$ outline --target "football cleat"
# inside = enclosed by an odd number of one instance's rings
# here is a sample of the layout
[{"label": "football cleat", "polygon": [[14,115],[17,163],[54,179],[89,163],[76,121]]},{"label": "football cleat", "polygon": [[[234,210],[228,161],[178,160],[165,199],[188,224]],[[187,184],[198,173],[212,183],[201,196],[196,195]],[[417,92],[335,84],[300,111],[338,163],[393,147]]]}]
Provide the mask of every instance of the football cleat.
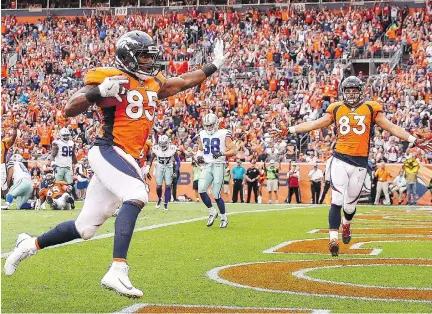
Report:
[{"label": "football cleat", "polygon": [[102,279],[101,282],[102,287],[108,289],[115,291],[121,295],[134,298],[138,298],[143,296],[143,292],[132,285],[128,276],[129,266],[124,262],[113,262],[110,267],[108,271]]},{"label": "football cleat", "polygon": [[71,207],[71,209],[75,209],[75,202],[73,197],[69,196],[67,200],[67,203],[69,203]]},{"label": "football cleat", "polygon": [[219,227],[222,228],[226,228],[228,225],[228,220],[227,218],[225,219],[221,219]]},{"label": "football cleat", "polygon": [[344,244],[348,244],[350,242],[351,238],[350,224],[342,224],[342,240]]},{"label": "football cleat", "polygon": [[1,206],[1,210],[8,210],[10,206],[10,203],[6,202],[5,201],[5,205]]},{"label": "football cleat", "polygon": [[218,213],[214,213],[216,214],[210,214],[208,219],[207,222],[207,227],[208,227],[212,226],[215,220],[218,216]]},{"label": "football cleat", "polygon": [[18,266],[21,261],[28,257],[36,254],[37,252],[35,241],[35,237],[31,237],[31,236],[25,233],[20,233],[17,238],[16,245],[13,252],[7,257],[4,267],[4,271],[7,276],[10,276],[14,274]]},{"label": "football cleat", "polygon": [[160,208],[162,199],[159,199],[155,207],[156,209]]},{"label": "football cleat", "polygon": [[166,204],[164,204],[163,209],[164,211],[168,211],[168,205]]},{"label": "football cleat", "polygon": [[333,257],[337,257],[339,252],[339,243],[336,239],[332,239],[329,243],[329,250],[330,252]]}]

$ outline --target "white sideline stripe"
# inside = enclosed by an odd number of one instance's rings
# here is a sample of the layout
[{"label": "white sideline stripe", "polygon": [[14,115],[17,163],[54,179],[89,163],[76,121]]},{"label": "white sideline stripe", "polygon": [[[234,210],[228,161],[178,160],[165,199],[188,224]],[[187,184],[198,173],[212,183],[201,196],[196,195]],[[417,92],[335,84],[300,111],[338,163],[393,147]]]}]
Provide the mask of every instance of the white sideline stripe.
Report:
[{"label": "white sideline stripe", "polygon": [[392,289],[400,289],[422,291],[428,291],[432,290],[432,288],[428,288],[408,287],[402,286],[394,287],[374,285],[358,284],[347,282],[328,280],[317,278],[311,277],[305,274],[311,271],[325,269],[329,269],[345,267],[368,267],[383,266],[387,267],[396,266],[415,266],[432,267],[432,265],[428,264],[371,264],[367,265],[363,264],[350,264],[346,265],[341,265],[323,266],[307,268],[296,271],[292,273],[293,276],[300,279],[312,281],[316,282],[333,284],[338,285],[369,288]]},{"label": "white sideline stripe", "polygon": [[312,234],[319,233],[317,232],[321,229],[313,229],[313,230],[307,232],[308,234]]},{"label": "white sideline stripe", "polygon": [[[270,289],[263,288],[250,286],[233,282],[223,279],[219,276],[219,272],[224,269],[239,266],[257,264],[280,263],[305,261],[308,262],[317,261],[315,260],[296,260],[290,261],[286,260],[284,261],[276,261],[254,262],[242,263],[222,266],[214,268],[207,272],[207,275],[210,279],[222,284],[225,284],[233,287],[251,289],[256,291],[277,293],[297,295],[313,297],[323,297],[325,298],[330,297],[342,299],[354,299],[372,301],[397,302],[424,303],[432,303],[432,301],[426,300],[404,299],[375,298],[362,297],[346,296],[331,294],[308,293],[304,292],[298,292],[286,290],[282,290]],[[393,259],[394,258],[387,258],[382,260]],[[421,260],[420,258],[415,260]]]},{"label": "white sideline stripe", "polygon": [[[144,227],[136,228],[134,229],[134,233],[137,232],[156,229],[164,227],[171,226],[193,222],[207,220],[209,216],[204,216],[202,217],[194,218],[185,220],[177,221],[166,223],[152,225]],[[301,206],[281,208],[273,208],[267,209],[246,211],[234,212],[227,213],[227,215],[231,215],[253,213],[259,213],[275,211],[281,211],[299,209],[307,209],[315,207],[320,207],[315,205],[307,205],[305,206]],[[91,241],[113,237],[115,233],[111,232],[113,233],[108,233],[100,235],[95,236],[88,240],[78,239],[65,243],[45,248],[44,250],[51,249],[63,246],[70,245],[78,243]],[[1,258],[5,258],[9,256],[12,252],[12,251],[1,254]]]},{"label": "white sideline stripe", "polygon": [[243,310],[277,310],[293,312],[301,310],[306,311],[310,311],[314,314],[327,314],[332,312],[328,310],[315,309],[305,308],[288,308],[266,307],[251,307],[229,306],[203,305],[194,305],[172,304],[155,304],[141,303],[137,303],[113,313],[113,314],[128,313],[134,313],[141,309],[142,309],[148,306],[175,307],[181,307],[186,309],[189,308],[205,308],[216,309],[216,310],[220,309]]}]

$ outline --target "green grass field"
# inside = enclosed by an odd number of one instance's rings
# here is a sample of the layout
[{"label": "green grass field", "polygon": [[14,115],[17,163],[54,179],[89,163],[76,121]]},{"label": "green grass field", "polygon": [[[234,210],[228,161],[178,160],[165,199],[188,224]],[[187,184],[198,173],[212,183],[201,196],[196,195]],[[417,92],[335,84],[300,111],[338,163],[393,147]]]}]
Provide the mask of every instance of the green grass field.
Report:
[{"label": "green grass field", "polygon": [[[328,237],[323,234],[308,234],[310,230],[327,228],[328,207],[291,207],[287,205],[260,205],[228,204],[229,224],[228,229],[218,229],[218,223],[209,229],[205,225],[207,211],[200,203],[178,203],[170,205],[170,211],[156,210],[151,203],[139,217],[128,257],[131,281],[136,287],[144,290],[144,297],[138,300],[125,298],[100,287],[100,281],[110,263],[112,251],[112,236],[41,251],[21,264],[14,277],[1,276],[1,309],[3,313],[29,312],[33,313],[96,312],[115,312],[137,303],[256,307],[297,308],[320,309],[335,312],[432,312],[432,301],[381,301],[365,299],[342,299],[328,296],[300,295],[252,290],[218,283],[206,275],[209,270],[220,266],[251,262],[298,260],[313,260],[322,261],[332,259],[328,254],[266,254],[262,251],[291,240]],[[432,289],[432,266],[389,266],[329,268],[313,270],[307,275],[315,278],[354,284],[391,287],[412,287],[418,289]],[[1,212],[2,226],[1,234],[2,254],[12,251],[18,233],[23,232],[37,235],[53,227],[59,222],[75,218],[80,211],[19,211],[11,210]],[[354,258],[386,259],[391,258],[432,259],[432,237],[425,241],[399,242],[366,243],[362,248],[379,248],[383,251],[376,256],[366,255],[360,256],[340,255],[339,260]],[[393,216],[403,213],[399,218],[412,220],[412,227],[416,227],[416,218],[423,222],[422,227],[432,228],[431,211],[420,211],[373,206],[359,208],[358,213],[388,212]],[[353,221],[353,240],[356,236],[356,229],[397,226],[398,221]],[[110,218],[97,234],[111,234],[114,230],[114,218]],[[171,225],[152,228],[145,227],[167,223]],[[175,222],[194,219],[202,219],[179,224]],[[370,236],[382,241],[384,236]]]}]

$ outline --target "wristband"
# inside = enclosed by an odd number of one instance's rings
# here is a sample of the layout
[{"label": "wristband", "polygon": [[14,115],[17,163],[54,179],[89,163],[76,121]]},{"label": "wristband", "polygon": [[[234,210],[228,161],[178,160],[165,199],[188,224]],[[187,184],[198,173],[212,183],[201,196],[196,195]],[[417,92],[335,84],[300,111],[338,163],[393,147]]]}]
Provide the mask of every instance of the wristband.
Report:
[{"label": "wristband", "polygon": [[407,141],[411,143],[416,143],[414,142],[418,139],[417,138],[411,135],[410,134]]},{"label": "wristband", "polygon": [[94,103],[101,99],[102,97],[100,90],[98,86],[96,86],[85,93],[85,97],[89,103]]},{"label": "wristband", "polygon": [[217,71],[217,67],[213,63],[209,63],[209,64],[204,65],[201,70],[205,73],[206,77],[208,77],[210,76]]}]

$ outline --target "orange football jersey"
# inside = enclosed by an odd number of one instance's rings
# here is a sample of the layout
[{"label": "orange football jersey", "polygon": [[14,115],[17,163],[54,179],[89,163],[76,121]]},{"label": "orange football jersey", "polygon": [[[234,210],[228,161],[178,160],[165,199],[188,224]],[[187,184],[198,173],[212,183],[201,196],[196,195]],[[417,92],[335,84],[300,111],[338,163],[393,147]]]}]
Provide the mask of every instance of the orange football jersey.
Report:
[{"label": "orange football jersey", "polygon": [[105,108],[97,107],[103,119],[103,135],[96,140],[112,143],[118,146],[135,158],[139,157],[152,127],[158,99],[158,93],[166,80],[160,72],[157,76],[143,82],[119,69],[113,68],[95,68],[87,73],[85,80],[85,85],[97,85],[103,82],[106,77],[121,75],[128,77],[129,81],[128,91],[126,95],[121,95],[122,101],[113,107]]},{"label": "orange football jersey", "polygon": [[39,197],[43,196],[46,198],[49,190],[50,191],[52,192],[52,197],[55,199],[59,197],[65,193],[65,189],[62,187],[67,186],[68,186],[68,183],[64,181],[58,181],[60,182],[56,182],[52,187],[47,187],[42,189],[39,193]]},{"label": "orange football jersey", "polygon": [[382,107],[378,102],[372,101],[367,101],[356,107],[352,108],[341,102],[332,103],[328,108],[326,112],[330,114],[332,117],[337,129],[337,136],[336,145],[334,150],[336,155],[341,154],[347,156],[358,157],[362,157],[366,158],[366,165],[369,152],[369,146],[374,125],[377,114],[383,111]]}]

